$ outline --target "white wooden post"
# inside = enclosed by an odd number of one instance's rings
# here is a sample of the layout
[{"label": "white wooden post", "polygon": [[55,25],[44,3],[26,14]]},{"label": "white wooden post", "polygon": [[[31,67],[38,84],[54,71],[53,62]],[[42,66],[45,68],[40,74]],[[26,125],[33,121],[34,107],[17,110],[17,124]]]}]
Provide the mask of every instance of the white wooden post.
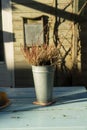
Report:
[{"label": "white wooden post", "polygon": [[13,39],[12,32],[13,34],[12,25],[12,16],[11,3],[10,2],[12,1],[8,0],[1,0],[2,10],[2,24],[3,28],[2,26],[3,32],[3,40],[4,46],[5,60],[6,66],[9,71],[11,80],[11,84],[13,88],[14,85],[14,58],[13,43]]}]

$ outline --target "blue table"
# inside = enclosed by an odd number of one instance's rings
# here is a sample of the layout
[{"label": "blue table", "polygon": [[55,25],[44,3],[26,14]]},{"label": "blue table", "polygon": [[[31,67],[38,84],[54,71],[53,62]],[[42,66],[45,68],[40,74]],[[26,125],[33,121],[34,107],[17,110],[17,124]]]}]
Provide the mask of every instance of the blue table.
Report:
[{"label": "blue table", "polygon": [[56,103],[50,106],[46,106],[44,107],[37,105],[32,104],[33,101],[35,101],[35,95],[34,88],[0,88],[0,91],[4,91],[8,94],[9,100],[10,98],[11,103],[9,106],[4,109],[0,110],[0,130],[87,130],[87,93],[85,87],[56,87],[58,88],[54,88],[53,95],[54,99],[56,99]]}]

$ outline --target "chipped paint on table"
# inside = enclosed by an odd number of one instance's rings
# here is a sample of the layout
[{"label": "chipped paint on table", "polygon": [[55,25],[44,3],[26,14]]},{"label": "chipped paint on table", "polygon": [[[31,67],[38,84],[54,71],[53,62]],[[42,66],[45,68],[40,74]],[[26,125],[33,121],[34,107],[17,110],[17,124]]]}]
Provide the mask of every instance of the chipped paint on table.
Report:
[{"label": "chipped paint on table", "polygon": [[34,88],[0,88],[0,91],[4,91],[8,94],[9,100],[10,98],[11,103],[9,106],[4,109],[0,110],[0,130],[42,130],[83,130],[87,130],[87,93],[85,87],[56,87],[58,88],[54,88],[53,95],[54,99],[56,99],[56,103],[52,104],[54,105],[42,107],[42,106],[32,104],[33,101],[35,101],[35,93]]}]

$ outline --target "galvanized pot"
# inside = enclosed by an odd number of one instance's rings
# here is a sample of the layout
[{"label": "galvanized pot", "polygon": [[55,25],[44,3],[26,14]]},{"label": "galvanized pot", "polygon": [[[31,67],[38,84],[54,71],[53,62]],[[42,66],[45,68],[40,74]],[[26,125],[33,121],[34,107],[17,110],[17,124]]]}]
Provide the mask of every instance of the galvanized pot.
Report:
[{"label": "galvanized pot", "polygon": [[32,69],[34,81],[36,96],[36,102],[34,102],[35,104],[48,105],[52,103],[53,97],[53,93],[52,95],[53,90],[54,78],[55,66],[32,66]]}]

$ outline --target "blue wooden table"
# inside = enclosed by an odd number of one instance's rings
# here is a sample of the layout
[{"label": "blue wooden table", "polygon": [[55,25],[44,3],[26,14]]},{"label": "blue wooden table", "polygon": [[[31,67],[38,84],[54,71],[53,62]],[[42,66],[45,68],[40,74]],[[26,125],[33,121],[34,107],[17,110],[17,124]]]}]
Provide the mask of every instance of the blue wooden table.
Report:
[{"label": "blue wooden table", "polygon": [[85,87],[57,87],[59,88],[54,88],[53,94],[54,100],[55,98],[57,102],[50,106],[46,106],[44,107],[37,105],[35,105],[31,102],[35,101],[35,95],[34,88],[0,88],[0,91],[4,91],[8,94],[9,100],[10,98],[11,103],[9,106],[4,109],[0,110],[0,130],[87,130],[87,93]]}]

